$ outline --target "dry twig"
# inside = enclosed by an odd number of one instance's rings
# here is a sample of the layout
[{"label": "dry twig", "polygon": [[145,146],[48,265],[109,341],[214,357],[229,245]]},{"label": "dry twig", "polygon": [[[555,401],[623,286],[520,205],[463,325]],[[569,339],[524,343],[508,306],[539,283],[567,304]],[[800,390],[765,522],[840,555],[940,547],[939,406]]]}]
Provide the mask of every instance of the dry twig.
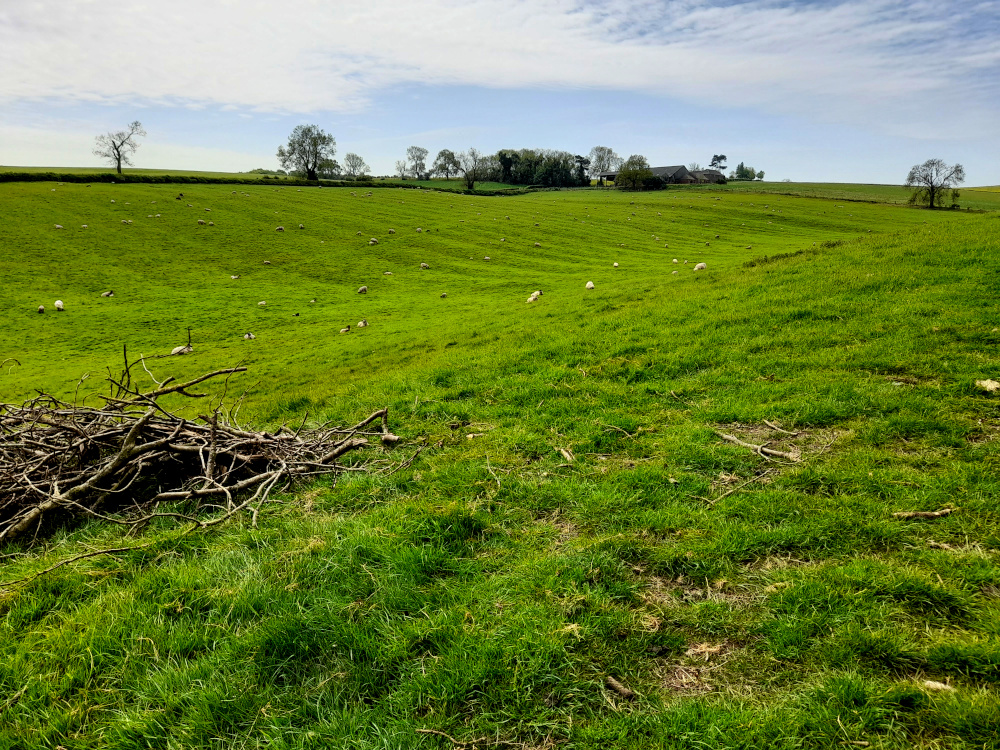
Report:
[{"label": "dry twig", "polygon": [[[192,529],[218,525],[240,512],[250,512],[253,522],[274,489],[299,479],[356,470],[338,462],[345,453],[370,445],[369,438],[376,437],[388,446],[400,440],[388,430],[388,409],[381,409],[349,429],[325,425],[309,430],[303,424],[295,431],[283,427],[272,433],[241,428],[232,417],[226,422],[222,401],[211,413],[190,420],[174,414],[159,402],[170,393],[198,399],[206,395],[188,390],[205,381],[246,371],[245,366],[218,370],[179,384],[166,377],[154,390],[144,391],[133,381],[132,368],[139,364],[149,373],[143,358],[129,364],[126,353],[125,368],[119,376],[107,376],[112,389],[101,408],[70,404],[44,393],[20,405],[0,404],[0,544],[23,539],[53,516],[87,515],[131,527],[133,533],[154,518],[167,517],[192,523]],[[169,512],[159,512],[158,504],[164,501],[188,505]],[[369,426],[380,421],[377,431]]]},{"label": "dry twig", "polygon": [[797,463],[800,459],[794,454],[769,448],[765,445],[756,445],[747,443],[732,435],[717,431],[714,434],[725,440],[753,451],[764,457],[779,457]]},{"label": "dry twig", "polygon": [[915,519],[933,519],[949,515],[955,511],[955,508],[946,508],[936,511],[906,511],[893,513],[893,517],[904,520]]}]

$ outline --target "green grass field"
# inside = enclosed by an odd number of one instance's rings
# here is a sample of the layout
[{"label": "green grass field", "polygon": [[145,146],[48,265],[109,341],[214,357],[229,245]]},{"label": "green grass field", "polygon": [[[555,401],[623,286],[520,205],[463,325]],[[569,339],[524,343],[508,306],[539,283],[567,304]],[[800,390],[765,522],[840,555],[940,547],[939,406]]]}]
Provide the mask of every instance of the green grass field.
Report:
[{"label": "green grass field", "polygon": [[[169,524],[148,529],[138,541],[100,523],[55,530],[40,547],[0,549],[0,582],[21,578],[87,550],[150,543],[148,547],[65,566],[25,586],[0,587],[0,747],[702,748],[1000,748],[1000,602],[997,401],[975,381],[999,377],[996,299],[1000,290],[1000,214],[920,210],[884,203],[707,188],[636,194],[582,190],[493,198],[408,190],[142,185],[1,184],[1,399],[20,400],[41,389],[65,395],[93,393],[106,370],[119,370],[123,352],[163,355],[193,332],[194,355],[149,361],[156,377],[195,375],[244,361],[251,370],[230,388],[250,389],[241,417],[260,426],[301,419],[352,422],[385,405],[404,444],[385,453],[396,464],[425,447],[413,465],[304,487],[263,511],[257,529],[245,520],[181,539]],[[717,430],[799,455],[800,461],[774,461],[719,439]],[[897,520],[894,511],[957,509],[934,520]],[[610,676],[637,693],[630,701],[607,686]],[[338,334],[364,317],[369,328]]]}]

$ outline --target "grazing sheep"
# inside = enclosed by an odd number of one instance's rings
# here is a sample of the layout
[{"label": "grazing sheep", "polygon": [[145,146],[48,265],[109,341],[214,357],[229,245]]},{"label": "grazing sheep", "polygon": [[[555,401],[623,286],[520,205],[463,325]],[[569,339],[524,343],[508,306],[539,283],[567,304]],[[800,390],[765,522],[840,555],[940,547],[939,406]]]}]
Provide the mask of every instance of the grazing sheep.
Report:
[{"label": "grazing sheep", "polygon": [[422,269],[428,269],[431,267],[426,263],[421,262],[420,267]]},{"label": "grazing sheep", "polygon": [[87,229],[88,227],[88,225],[84,224],[85,225],[81,225],[82,230],[83,229]]},{"label": "grazing sheep", "polygon": [[300,223],[299,225],[299,229],[302,230],[306,227],[303,226],[305,225]]},{"label": "grazing sheep", "polygon": [[210,212],[211,210],[210,208],[206,208],[205,210],[206,212]]},{"label": "grazing sheep", "polygon": [[359,328],[367,327],[368,325],[367,320],[365,319],[361,319],[363,320],[359,321],[356,327]]},{"label": "grazing sheep", "polygon": [[315,303],[317,302],[316,298],[314,298],[309,301],[310,304]]},{"label": "grazing sheep", "polygon": [[116,201],[113,199],[111,199],[110,203],[111,202],[113,205]]},{"label": "grazing sheep", "polygon": [[231,280],[236,280],[241,278],[241,276],[239,275],[231,275]]},{"label": "grazing sheep", "polygon": [[375,238],[371,238],[368,244],[371,245],[378,245],[379,243],[377,239]]},{"label": "grazing sheep", "polygon": [[392,272],[387,271],[382,275],[389,276],[393,275]]},{"label": "grazing sheep", "polygon": [[706,270],[708,268],[707,267],[706,263],[702,262],[695,265],[693,270],[696,271],[702,270]]},{"label": "grazing sheep", "polygon": [[348,326],[339,330],[341,334],[350,333],[351,329],[351,326]]},{"label": "grazing sheep", "polygon": [[211,221],[209,222],[208,223],[209,226],[214,226],[214,222]]},{"label": "grazing sheep", "polygon": [[99,296],[109,298],[114,296],[114,294],[113,290],[109,290],[104,292]]},{"label": "grazing sheep", "polygon": [[200,219],[197,221],[198,225],[206,225],[206,221],[204,220]]},{"label": "grazing sheep", "polygon": [[37,312],[40,314],[44,313],[45,312],[45,308],[44,305],[39,305]]},{"label": "grazing sheep", "polygon": [[505,242],[505,238],[501,238],[500,241],[501,242]]},{"label": "grazing sheep", "polygon": [[620,265],[616,262],[614,262],[613,265],[614,268],[618,268],[619,266]]},{"label": "grazing sheep", "polygon": [[708,242],[705,243],[706,246],[710,246],[710,243]]},{"label": "grazing sheep", "polygon": [[187,207],[193,207],[193,204],[187,204]]},{"label": "grazing sheep", "polygon": [[532,293],[526,301],[526,303],[533,303],[537,301],[538,297],[536,293]]},{"label": "grazing sheep", "polygon": [[541,247],[541,244],[539,242],[535,242],[534,245],[536,247]]},{"label": "grazing sheep", "polygon": [[269,261],[266,260],[262,262],[264,263],[262,264],[266,265],[270,265],[273,264]]},{"label": "grazing sheep", "polygon": [[359,232],[356,232],[356,236],[362,236],[362,232],[361,231],[357,231]]},{"label": "grazing sheep", "polygon": [[672,273],[672,275],[678,275],[678,271],[676,270],[675,269]]},{"label": "grazing sheep", "polygon": [[674,258],[672,262],[675,264],[677,264],[679,262],[677,258]]},{"label": "grazing sheep", "polygon": [[266,301],[260,301],[259,303],[258,301],[258,306],[266,306]]},{"label": "grazing sheep", "polygon": [[388,232],[388,234],[394,234],[397,232],[393,229],[389,229]]},{"label": "grazing sheep", "polygon": [[248,332],[244,334],[243,338],[246,340],[252,340],[256,339],[256,337],[253,333],[249,332]]},{"label": "grazing sheep", "polygon": [[422,228],[419,227],[415,229],[417,233],[421,233],[423,231]]},{"label": "grazing sheep", "polygon": [[720,235],[716,234],[718,235],[715,235],[715,239],[720,239]]},{"label": "grazing sheep", "polygon": [[60,230],[64,228],[62,227],[64,226],[57,224],[56,223],[55,228]]},{"label": "grazing sheep", "polygon": [[447,297],[447,293],[442,293],[440,296],[440,298],[445,298]]},{"label": "grazing sheep", "polygon": [[484,259],[485,261],[489,261],[491,260],[490,256],[485,256]]},{"label": "grazing sheep", "polygon": [[183,355],[191,353],[193,351],[193,347],[189,343],[189,345],[175,347],[170,353],[172,355]]},{"label": "grazing sheep", "polygon": [[357,293],[360,294],[367,294],[368,290],[368,286],[362,286],[358,289]]},{"label": "grazing sheep", "polygon": [[60,300],[56,300],[54,304],[55,309],[60,312],[64,311],[64,303]]},{"label": "grazing sheep", "polygon": [[595,288],[595,286],[593,282],[592,281],[588,281],[585,286],[586,289],[591,290]]},{"label": "grazing sheep", "polygon": [[285,231],[283,226],[278,226],[277,228],[276,226],[276,231],[281,232]]},{"label": "grazing sheep", "polygon": [[126,220],[121,220],[121,223],[125,225],[129,224],[128,223],[128,221]]}]

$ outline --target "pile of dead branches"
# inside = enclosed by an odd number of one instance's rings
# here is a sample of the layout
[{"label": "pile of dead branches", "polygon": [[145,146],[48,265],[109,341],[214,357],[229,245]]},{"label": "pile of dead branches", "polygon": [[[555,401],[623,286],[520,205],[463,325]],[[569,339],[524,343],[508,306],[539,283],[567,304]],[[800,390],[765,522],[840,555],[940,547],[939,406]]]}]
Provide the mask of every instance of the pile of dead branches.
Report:
[{"label": "pile of dead branches", "polygon": [[159,401],[171,393],[198,399],[208,395],[188,390],[204,381],[245,371],[242,367],[219,370],[180,384],[169,379],[147,392],[133,384],[128,363],[120,377],[108,377],[112,395],[102,395],[100,407],[77,406],[44,393],[20,405],[0,404],[0,544],[38,534],[44,523],[72,516],[96,517],[138,529],[155,517],[171,517],[203,527],[218,524],[240,512],[249,512],[255,524],[260,508],[275,488],[282,489],[299,479],[366,468],[362,461],[349,467],[339,462],[346,453],[377,441],[389,445],[400,440],[388,430],[388,410],[382,409],[350,428],[325,425],[308,429],[282,427],[271,433],[240,428],[231,410],[227,415],[220,406],[191,420],[167,410]]}]

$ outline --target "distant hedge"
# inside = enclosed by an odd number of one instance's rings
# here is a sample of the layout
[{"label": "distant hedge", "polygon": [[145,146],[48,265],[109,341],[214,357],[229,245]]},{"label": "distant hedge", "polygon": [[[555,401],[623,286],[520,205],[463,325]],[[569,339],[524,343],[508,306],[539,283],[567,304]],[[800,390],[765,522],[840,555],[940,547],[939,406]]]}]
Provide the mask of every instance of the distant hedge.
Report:
[{"label": "distant hedge", "polygon": [[286,186],[373,187],[376,183],[369,181],[353,181],[332,180],[312,181],[296,178],[277,177],[269,179],[257,177],[215,177],[184,175],[149,175],[127,174],[120,175],[113,173],[69,174],[50,172],[29,173],[15,172],[0,172],[0,182],[46,182],[99,183],[205,184],[279,185]]},{"label": "distant hedge", "polygon": [[311,181],[297,178],[277,176],[269,179],[265,177],[214,177],[183,175],[148,175],[126,174],[120,175],[113,173],[68,174],[51,172],[26,173],[20,172],[0,172],[0,182],[51,182],[96,183],[198,184],[280,185],[285,186],[391,188],[418,189],[483,196],[519,195],[529,191],[524,188],[511,188],[473,191],[457,188],[443,188],[429,187],[413,184],[383,183],[365,179],[353,180],[325,180]]}]

